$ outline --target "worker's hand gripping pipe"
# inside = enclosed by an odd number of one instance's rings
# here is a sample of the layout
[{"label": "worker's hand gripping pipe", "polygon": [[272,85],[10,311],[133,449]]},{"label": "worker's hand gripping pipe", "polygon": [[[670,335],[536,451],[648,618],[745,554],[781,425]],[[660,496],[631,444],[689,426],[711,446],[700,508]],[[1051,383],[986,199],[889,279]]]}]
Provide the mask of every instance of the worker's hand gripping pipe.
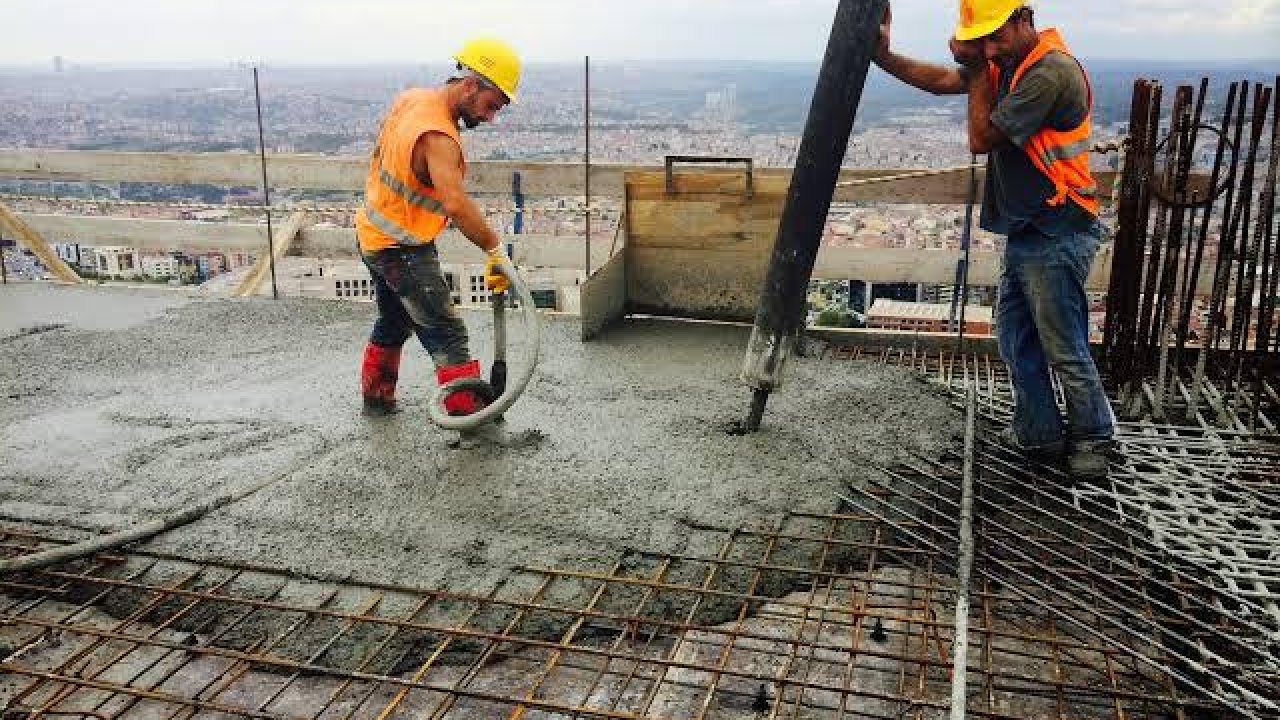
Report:
[{"label": "worker's hand gripping pipe", "polygon": [[[452,381],[438,388],[428,407],[429,416],[436,425],[447,430],[462,431],[471,430],[499,418],[523,393],[536,368],[540,346],[541,322],[530,291],[509,258],[503,258],[500,268],[510,282],[511,289],[519,300],[529,342],[529,349],[526,360],[518,369],[512,382],[508,382],[498,397],[477,413],[463,416],[450,416],[444,406],[444,398],[454,391],[465,389],[488,390],[491,386],[480,378],[463,378]],[[502,301],[494,303],[495,349],[495,366],[501,366],[505,374],[506,367],[505,356],[506,332]]]}]

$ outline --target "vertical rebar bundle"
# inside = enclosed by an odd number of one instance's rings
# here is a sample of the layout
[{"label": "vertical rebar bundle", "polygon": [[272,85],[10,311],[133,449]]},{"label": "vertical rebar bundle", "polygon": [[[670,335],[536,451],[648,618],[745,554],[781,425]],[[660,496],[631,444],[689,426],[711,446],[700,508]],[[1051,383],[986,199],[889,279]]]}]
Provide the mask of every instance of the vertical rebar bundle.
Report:
[{"label": "vertical rebar bundle", "polygon": [[[1120,183],[1114,251],[1103,346],[1104,364],[1111,389],[1118,393],[1124,413],[1131,417],[1197,419],[1203,407],[1217,424],[1239,430],[1274,432],[1280,401],[1273,379],[1280,371],[1277,343],[1277,297],[1280,256],[1275,240],[1277,163],[1280,141],[1277,126],[1279,77],[1275,86],[1231,83],[1218,124],[1211,124],[1209,82],[1177,87],[1166,127],[1161,127],[1162,86],[1146,79],[1134,83],[1128,154]],[[1196,160],[1213,163],[1206,173]]]}]

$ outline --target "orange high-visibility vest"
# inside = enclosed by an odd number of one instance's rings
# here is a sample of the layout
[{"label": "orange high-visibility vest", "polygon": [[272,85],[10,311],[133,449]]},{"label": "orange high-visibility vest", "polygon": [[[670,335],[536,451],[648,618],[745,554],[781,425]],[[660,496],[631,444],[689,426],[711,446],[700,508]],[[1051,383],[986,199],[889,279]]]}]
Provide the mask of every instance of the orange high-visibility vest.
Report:
[{"label": "orange high-visibility vest", "polygon": [[[1083,120],[1078,126],[1066,131],[1059,131],[1049,127],[1042,128],[1030,138],[1023,148],[1032,162],[1054,185],[1056,193],[1046,201],[1051,206],[1059,206],[1069,197],[1085,210],[1095,216],[1099,214],[1099,202],[1097,198],[1097,186],[1089,169],[1092,99],[1092,91],[1088,76],[1081,64],[1088,93],[1087,111]],[[1018,67],[1011,81],[1009,92],[1013,92],[1024,73],[1051,51],[1058,51],[1079,62],[1069,51],[1057,30],[1050,28],[1039,33],[1039,42]],[[996,94],[999,90],[999,67],[994,63],[989,63],[989,72]]]},{"label": "orange high-visibility vest", "polygon": [[[412,171],[412,153],[417,140],[426,132],[440,132],[451,137],[462,147],[457,127],[448,110],[443,89],[409,89],[397,96],[382,124],[377,143],[371,156],[365,187],[365,201],[356,218],[357,235],[361,252],[373,252],[391,247],[421,245],[433,242],[449,221],[435,189],[423,183]],[[465,174],[465,161],[461,169]]]}]

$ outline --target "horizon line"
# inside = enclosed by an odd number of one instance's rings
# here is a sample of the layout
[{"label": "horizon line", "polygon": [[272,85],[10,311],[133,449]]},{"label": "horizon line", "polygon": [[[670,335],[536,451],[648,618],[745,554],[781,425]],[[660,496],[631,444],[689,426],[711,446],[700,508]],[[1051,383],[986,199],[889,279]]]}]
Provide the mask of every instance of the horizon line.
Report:
[{"label": "horizon line", "polygon": [[[296,68],[356,68],[449,66],[450,61],[373,60],[362,62],[339,63],[307,60],[282,60],[260,59],[256,61],[228,59],[224,60],[103,61],[93,60],[69,60],[62,55],[65,66],[64,71],[82,69],[183,69],[187,70],[265,67]],[[725,57],[701,58],[589,58],[602,66],[636,64],[676,65],[690,63],[714,64],[729,63],[789,65],[820,65],[820,59],[760,59]],[[1197,58],[1191,57],[1174,59],[1138,56],[1110,56],[1098,55],[1085,58],[1088,62],[1125,62],[1170,65],[1212,64],[1216,66],[1246,64],[1273,64],[1277,66],[1275,72],[1280,76],[1280,57]],[[51,74],[58,72],[50,67],[57,55],[42,60],[18,62],[0,61],[0,70],[37,70]],[[543,60],[530,60],[525,63],[527,67],[578,65],[591,56],[575,59]]]}]

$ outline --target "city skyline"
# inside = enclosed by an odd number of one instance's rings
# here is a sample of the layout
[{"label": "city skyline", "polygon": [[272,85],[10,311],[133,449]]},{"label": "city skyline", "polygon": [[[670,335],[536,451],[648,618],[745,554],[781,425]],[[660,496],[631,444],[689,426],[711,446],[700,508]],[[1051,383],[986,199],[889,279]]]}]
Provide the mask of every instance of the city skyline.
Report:
[{"label": "city skyline", "polygon": [[[589,56],[603,60],[706,59],[776,61],[815,61],[822,56],[835,8],[834,0],[706,0],[696,3],[656,0],[646,3],[575,0],[541,0],[535,4],[506,0],[474,0],[450,5],[379,0],[356,4],[319,0],[301,6],[279,0],[228,0],[219,4],[157,3],[132,0],[103,4],[58,0],[17,0],[6,7],[9,41],[0,48],[0,66],[53,67],[57,57],[66,65],[216,64],[246,60],[303,65],[440,62],[466,37],[480,33],[498,34],[513,43],[532,62],[561,62]],[[1085,57],[1160,59],[1177,47],[1177,58],[1229,61],[1277,58],[1274,39],[1280,36],[1280,0],[1222,0],[1208,14],[1196,0],[1078,0],[1070,4],[1035,3],[1040,26],[1061,26],[1077,52]],[[951,2],[940,4],[932,0],[894,1],[894,47],[915,55],[943,60],[956,15]],[[145,28],[146,42],[120,42]]]}]

